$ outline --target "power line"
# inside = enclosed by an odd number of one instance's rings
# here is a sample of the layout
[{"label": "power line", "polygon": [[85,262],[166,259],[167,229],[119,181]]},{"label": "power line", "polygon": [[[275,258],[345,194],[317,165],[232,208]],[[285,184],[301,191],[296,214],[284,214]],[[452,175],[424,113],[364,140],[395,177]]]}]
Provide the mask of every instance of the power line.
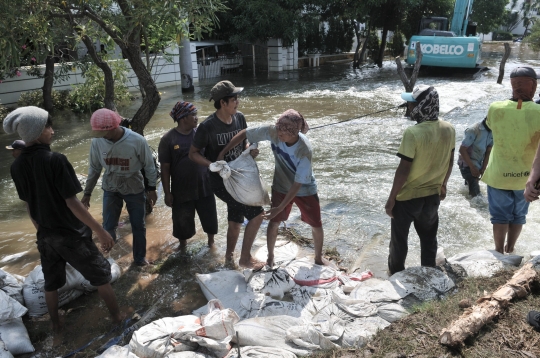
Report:
[{"label": "power line", "polygon": [[310,128],[310,130],[317,129],[333,125],[335,125],[347,122],[365,117],[384,112],[397,108],[404,107],[405,103],[400,105],[381,110],[356,117],[332,123],[325,124],[318,126]]}]

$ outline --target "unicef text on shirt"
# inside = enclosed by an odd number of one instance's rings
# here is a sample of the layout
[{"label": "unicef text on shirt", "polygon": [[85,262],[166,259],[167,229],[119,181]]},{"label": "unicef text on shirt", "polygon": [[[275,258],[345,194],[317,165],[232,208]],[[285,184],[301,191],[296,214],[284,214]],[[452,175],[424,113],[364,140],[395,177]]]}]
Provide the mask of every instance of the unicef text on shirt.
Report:
[{"label": "unicef text on shirt", "polygon": [[464,47],[461,45],[451,45],[425,44],[421,44],[422,53],[429,54],[455,55],[458,56],[464,53]]},{"label": "unicef text on shirt", "polygon": [[519,173],[513,172],[503,173],[503,177],[528,177],[530,173],[531,172],[525,171],[527,172],[517,172]]}]

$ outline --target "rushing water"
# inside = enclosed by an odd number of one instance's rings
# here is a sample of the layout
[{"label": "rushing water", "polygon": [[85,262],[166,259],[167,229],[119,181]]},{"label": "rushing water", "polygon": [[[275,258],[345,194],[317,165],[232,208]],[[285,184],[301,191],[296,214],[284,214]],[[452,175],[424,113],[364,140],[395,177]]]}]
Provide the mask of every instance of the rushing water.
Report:
[{"label": "rushing water", "polygon": [[[345,123],[312,130],[308,134],[314,149],[313,166],[321,201],[325,234],[325,246],[337,248],[346,264],[368,268],[384,276],[390,231],[390,220],[385,214],[384,207],[399,160],[395,155],[405,128],[414,124],[403,117],[403,109],[394,109]],[[273,123],[279,114],[290,107],[303,113],[311,127],[346,120],[396,106],[403,102],[400,97],[403,87],[393,62],[385,62],[383,69],[371,68],[354,71],[347,65],[326,66],[255,78],[239,75],[230,78],[236,86],[245,86],[238,109],[245,114],[249,126]],[[502,85],[496,83],[503,48],[501,44],[486,44],[484,48],[484,62],[491,70],[477,77],[422,77],[416,82],[435,86],[440,95],[441,117],[455,125],[457,150],[466,127],[483,119],[491,102],[508,98],[511,92],[508,75],[513,68],[523,65],[540,67],[538,55],[527,50],[524,44],[513,44],[512,54],[506,65],[506,75]],[[440,208],[439,246],[443,247],[447,256],[477,248],[493,249],[494,245],[485,196],[486,187],[480,184],[484,198],[470,199],[456,164],[448,185],[448,195]],[[0,221],[0,266],[13,273],[26,274],[37,264],[39,258],[35,244],[35,231],[17,194],[9,174],[9,168],[12,158],[6,149],[0,152]],[[66,154],[77,173],[86,174],[89,145],[89,116],[63,112],[55,115],[53,150]],[[210,89],[217,80],[199,83],[192,94],[182,94],[178,86],[162,89],[162,100],[157,111],[145,130],[145,134],[152,147],[157,148],[160,137],[174,124],[168,114],[175,103],[181,99],[192,102],[198,107],[201,121],[215,110],[208,100]],[[524,255],[540,248],[537,238],[540,208],[536,203],[531,205],[527,223],[516,246],[517,253]],[[154,212],[148,219],[149,239],[166,236],[170,243],[174,243],[171,233],[170,212],[160,196]],[[262,144],[258,162],[261,173],[267,183],[271,183],[274,161],[268,144]],[[220,230],[216,239],[219,253],[224,250],[226,226],[225,208],[218,199]],[[412,227],[407,265],[419,263],[419,240]],[[303,235],[311,237],[309,227],[299,221],[299,211],[292,211],[289,224],[295,225]],[[91,214],[100,219],[101,191],[97,187],[92,198]],[[133,116],[139,101],[121,111],[124,116]],[[2,142],[6,145],[12,142],[17,136],[2,134]],[[265,239],[264,225],[259,232],[259,239]]]}]

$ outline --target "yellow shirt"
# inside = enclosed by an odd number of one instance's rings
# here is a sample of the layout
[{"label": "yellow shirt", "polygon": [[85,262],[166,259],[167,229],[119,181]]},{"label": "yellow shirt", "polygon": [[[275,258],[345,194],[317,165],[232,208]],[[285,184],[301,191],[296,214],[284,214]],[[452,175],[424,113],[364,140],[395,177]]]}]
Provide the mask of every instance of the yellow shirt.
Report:
[{"label": "yellow shirt", "polygon": [[398,152],[398,156],[403,159],[412,161],[412,165],[407,180],[398,194],[396,200],[403,201],[432,195],[436,194],[440,194],[440,189],[449,167],[451,153],[455,146],[455,128],[449,123],[442,120],[435,121],[426,121],[410,127],[405,130],[401,144]]},{"label": "yellow shirt", "polygon": [[491,103],[486,123],[492,131],[493,137],[493,147],[486,170],[482,178],[483,182],[492,187],[505,190],[523,190],[525,186],[540,139],[540,105],[531,101],[523,102],[521,110],[517,109],[518,102],[509,100]]}]

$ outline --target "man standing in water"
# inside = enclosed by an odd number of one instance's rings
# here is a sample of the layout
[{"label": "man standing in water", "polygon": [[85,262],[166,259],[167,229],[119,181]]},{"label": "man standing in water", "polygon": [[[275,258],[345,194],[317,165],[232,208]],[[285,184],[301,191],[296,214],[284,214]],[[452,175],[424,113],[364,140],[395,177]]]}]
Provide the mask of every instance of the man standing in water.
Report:
[{"label": "man standing in water", "polygon": [[422,266],[435,266],[435,261],[437,249],[438,213],[439,204],[446,196],[446,185],[452,170],[455,144],[455,130],[451,124],[439,119],[439,97],[435,88],[425,85],[420,85],[411,93],[402,93],[401,97],[408,102],[411,120],[417,121],[416,125],[408,127],[405,131],[397,155],[401,159],[395,174],[393,185],[385,208],[386,212],[391,218],[391,236],[388,263],[390,275],[405,269],[405,262],[408,250],[408,236],[411,223],[413,223],[420,239]]},{"label": "man standing in water", "polygon": [[158,152],[161,165],[161,175],[166,205],[172,208],[173,234],[180,242],[179,249],[185,249],[188,240],[195,235],[195,211],[197,212],[203,229],[208,234],[208,246],[212,247],[214,243],[214,236],[218,230],[218,224],[215,198],[211,188],[210,181],[207,168],[199,165],[188,158],[189,151],[195,135],[198,121],[197,109],[191,102],[178,102],[169,114],[178,125],[166,133],[160,140]]},{"label": "man standing in water", "polygon": [[104,301],[115,323],[121,322],[121,317],[115,294],[110,284],[111,276],[111,265],[102,255],[92,240],[92,230],[96,233],[102,248],[107,253],[114,245],[113,239],[91,215],[75,195],[83,190],[72,166],[65,156],[50,150],[53,135],[52,120],[47,111],[31,106],[18,108],[9,114],[3,122],[4,131],[9,134],[17,132],[26,143],[26,147],[11,166],[11,174],[21,200],[25,201],[30,218],[37,231],[37,242],[45,283],[45,299],[54,330],[59,331],[61,327],[58,312],[58,289],[66,284],[65,266],[67,262],[82,274],[92,285],[97,287],[99,295]]},{"label": "man standing in water", "polygon": [[518,67],[511,72],[510,77],[513,92],[511,99],[492,103],[489,109],[486,124],[492,131],[494,144],[487,167],[482,179],[487,185],[488,200],[495,245],[495,250],[501,253],[511,253],[525,223],[529,204],[524,197],[524,191],[529,173],[540,139],[540,106],[532,100],[535,94],[538,76],[531,67]]},{"label": "man standing in water", "polygon": [[[106,168],[102,179],[103,197],[103,226],[116,241],[116,230],[124,201],[125,201],[133,233],[133,254],[135,266],[143,266],[153,264],[146,260],[146,235],[145,216],[146,194],[153,206],[157,200],[156,187],[157,174],[151,151],[145,138],[129,129],[119,125],[122,119],[119,114],[111,110],[103,108],[98,110],[93,113],[90,120],[94,137],[91,144],[89,163],[89,172],[82,202],[88,209],[90,205],[90,197],[103,168]],[[145,187],[144,179],[140,169],[144,169],[149,185]]]},{"label": "man standing in water", "polygon": [[[207,167],[216,160],[219,154],[236,134],[247,127],[247,123],[243,114],[237,111],[239,101],[237,96],[244,88],[235,87],[230,81],[220,81],[211,90],[211,102],[213,99],[216,111],[200,124],[195,135],[190,151],[189,158],[199,165]],[[262,221],[263,208],[259,206],[247,206],[236,201],[227,191],[219,174],[212,172],[210,176],[211,184],[215,195],[227,204],[228,222],[227,238],[226,261],[232,261],[235,248],[240,232],[244,217],[249,221],[245,229],[239,265],[244,267],[253,268],[263,267],[264,263],[259,262],[252,257],[250,251],[255,238]],[[224,155],[224,159],[228,162],[235,160],[247,146],[247,141],[245,140]]]}]

